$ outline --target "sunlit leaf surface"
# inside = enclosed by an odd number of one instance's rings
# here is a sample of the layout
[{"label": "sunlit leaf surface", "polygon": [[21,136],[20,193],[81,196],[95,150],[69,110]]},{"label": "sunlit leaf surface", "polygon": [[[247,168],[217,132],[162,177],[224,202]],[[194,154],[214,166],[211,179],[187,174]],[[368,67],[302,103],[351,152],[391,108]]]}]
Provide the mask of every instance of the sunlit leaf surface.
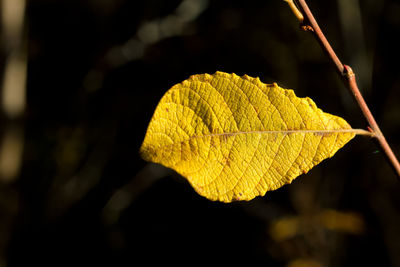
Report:
[{"label": "sunlit leaf surface", "polygon": [[145,160],[159,163],[175,170],[187,179],[197,192],[211,200],[230,202],[236,200],[248,200],[289,183],[299,175],[308,171],[323,160],[334,155],[336,151],[353,138],[355,134],[348,123],[341,118],[324,112],[316,107],[315,103],[309,98],[297,98],[293,91],[280,88],[277,84],[264,84],[258,78],[218,72],[213,75],[206,74],[194,75],[187,80],[172,87],[163,97],[157,107],[150,123],[140,151]]}]

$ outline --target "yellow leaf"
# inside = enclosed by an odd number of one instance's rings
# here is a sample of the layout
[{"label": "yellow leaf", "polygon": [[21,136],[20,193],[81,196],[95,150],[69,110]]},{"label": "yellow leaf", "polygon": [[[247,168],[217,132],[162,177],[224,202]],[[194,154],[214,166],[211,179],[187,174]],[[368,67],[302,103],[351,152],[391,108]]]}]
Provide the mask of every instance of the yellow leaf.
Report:
[{"label": "yellow leaf", "polygon": [[309,98],[297,98],[293,91],[280,88],[277,84],[264,84],[259,79],[246,76],[241,77],[217,71],[214,75],[205,74],[195,75],[171,88],[163,97],[157,107],[150,123],[140,151],[145,160],[161,164],[175,170],[187,179],[197,192],[211,200],[226,202],[237,200],[248,200],[289,183],[299,175],[308,171],[323,160],[334,155],[336,151],[353,138],[357,132],[344,119],[324,112],[316,107],[315,103]]}]

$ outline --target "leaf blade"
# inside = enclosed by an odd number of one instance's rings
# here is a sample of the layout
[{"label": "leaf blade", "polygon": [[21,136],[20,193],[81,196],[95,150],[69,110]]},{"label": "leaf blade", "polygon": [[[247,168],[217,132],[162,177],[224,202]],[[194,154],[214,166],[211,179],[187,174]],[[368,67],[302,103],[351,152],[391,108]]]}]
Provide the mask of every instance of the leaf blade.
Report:
[{"label": "leaf blade", "polygon": [[227,202],[235,200],[248,200],[289,183],[299,175],[308,171],[324,159],[333,156],[336,151],[355,136],[355,132],[346,121],[339,117],[321,111],[310,98],[297,98],[292,90],[282,89],[276,84],[269,85],[263,83],[257,78],[252,78],[246,75],[242,77],[217,71],[214,75],[204,74],[191,76],[188,80],[174,86],[165,94],[157,107],[149,126],[140,151],[145,160],[156,162],[174,169],[188,180],[198,193],[212,200]]}]

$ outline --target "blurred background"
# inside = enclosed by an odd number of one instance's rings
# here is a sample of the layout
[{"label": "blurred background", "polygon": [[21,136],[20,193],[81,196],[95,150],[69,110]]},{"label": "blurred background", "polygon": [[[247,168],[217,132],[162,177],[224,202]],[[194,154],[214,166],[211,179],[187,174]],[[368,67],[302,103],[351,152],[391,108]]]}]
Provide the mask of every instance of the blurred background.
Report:
[{"label": "blurred background", "polygon": [[[310,96],[324,111],[344,117],[355,128],[366,128],[366,122],[333,68],[310,33],[300,31],[297,21],[284,1],[190,0],[0,0],[0,90],[0,267],[33,265],[48,266],[123,266],[184,263],[236,265],[264,264],[270,266],[400,266],[400,184],[375,144],[365,137],[357,137],[336,154],[287,186],[250,201],[225,204],[209,201],[197,195],[184,179],[172,171],[143,161],[138,152],[152,114],[162,95],[173,85],[195,74],[219,71],[259,77],[265,83],[275,82],[286,88],[293,88],[299,97]],[[336,0],[324,1],[308,0],[309,5],[342,61],[351,66],[358,76],[360,88],[396,154],[400,156],[400,41],[400,2],[393,0]]]}]

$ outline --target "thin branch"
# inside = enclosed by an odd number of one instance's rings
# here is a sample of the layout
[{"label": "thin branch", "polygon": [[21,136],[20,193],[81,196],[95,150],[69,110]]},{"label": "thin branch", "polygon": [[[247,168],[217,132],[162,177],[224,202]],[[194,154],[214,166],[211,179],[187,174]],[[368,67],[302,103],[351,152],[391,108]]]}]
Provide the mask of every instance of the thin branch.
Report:
[{"label": "thin branch", "polygon": [[293,13],[297,18],[301,24],[302,24],[304,20],[304,16],[303,15],[297,7],[295,3],[294,4],[294,0],[285,0],[283,1],[287,2]]},{"label": "thin branch", "polygon": [[[337,56],[333,49],[321,30],[317,22],[309,8],[305,0],[294,0],[299,10],[304,16],[304,20],[300,21],[302,28],[311,32],[318,41],[323,49],[330,58],[332,62],[335,66],[337,71],[341,76],[346,86],[350,91],[359,106],[373,133],[381,148],[398,177],[400,180],[400,164],[398,160],[390,147],[365,101],[358,87],[355,74],[349,66],[343,64]],[[293,6],[290,7],[293,11]]]}]

